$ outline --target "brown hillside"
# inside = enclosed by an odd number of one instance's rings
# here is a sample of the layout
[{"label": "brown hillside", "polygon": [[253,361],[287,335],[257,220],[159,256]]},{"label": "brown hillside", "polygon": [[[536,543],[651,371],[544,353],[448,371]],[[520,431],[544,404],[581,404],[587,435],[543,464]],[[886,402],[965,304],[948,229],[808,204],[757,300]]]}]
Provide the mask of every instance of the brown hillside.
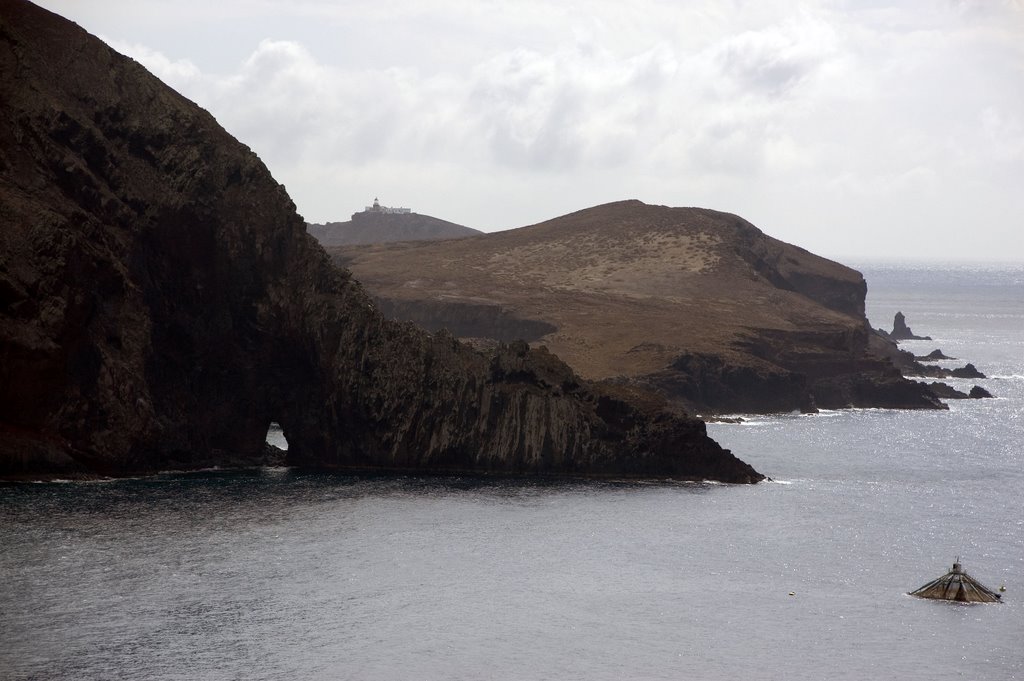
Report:
[{"label": "brown hillside", "polygon": [[[869,331],[864,316],[865,283],[859,272],[767,236],[741,217],[711,210],[646,205],[636,200],[598,206],[528,227],[443,243],[414,243],[331,249],[335,258],[348,266],[393,316],[413,320],[430,328],[447,327],[459,335],[505,339],[515,335],[548,347],[588,379],[622,379],[654,386],[699,408],[775,410],[810,406],[811,396],[823,406],[890,402],[894,399],[857,386],[870,374],[870,384],[894,378],[893,368],[866,355]],[[931,397],[915,393],[900,406],[935,406]]]}]

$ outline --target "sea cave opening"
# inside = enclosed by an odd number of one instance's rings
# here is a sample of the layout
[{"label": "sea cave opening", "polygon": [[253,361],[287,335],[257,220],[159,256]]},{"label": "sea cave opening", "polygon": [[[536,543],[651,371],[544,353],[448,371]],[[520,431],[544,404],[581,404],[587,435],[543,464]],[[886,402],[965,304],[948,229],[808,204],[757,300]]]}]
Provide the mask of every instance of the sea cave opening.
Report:
[{"label": "sea cave opening", "polygon": [[271,445],[283,451],[288,452],[289,446],[283,430],[277,421],[271,421],[266,434],[266,442]]}]

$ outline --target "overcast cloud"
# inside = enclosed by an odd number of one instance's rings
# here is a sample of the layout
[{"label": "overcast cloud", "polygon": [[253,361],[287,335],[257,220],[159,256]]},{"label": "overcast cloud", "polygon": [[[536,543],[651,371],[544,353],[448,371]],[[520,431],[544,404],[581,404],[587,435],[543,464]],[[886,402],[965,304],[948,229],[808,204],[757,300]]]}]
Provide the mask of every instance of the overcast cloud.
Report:
[{"label": "overcast cloud", "polygon": [[608,201],[631,198],[659,204],[709,207],[742,215],[770,234],[827,256],[848,260],[871,257],[1024,261],[1024,0],[864,2],[713,1],[548,3],[439,0],[408,2],[79,1],[49,0],[41,4],[81,24],[213,113],[228,130],[258,153],[310,222],[344,220],[374,199],[488,231],[521,226]]}]

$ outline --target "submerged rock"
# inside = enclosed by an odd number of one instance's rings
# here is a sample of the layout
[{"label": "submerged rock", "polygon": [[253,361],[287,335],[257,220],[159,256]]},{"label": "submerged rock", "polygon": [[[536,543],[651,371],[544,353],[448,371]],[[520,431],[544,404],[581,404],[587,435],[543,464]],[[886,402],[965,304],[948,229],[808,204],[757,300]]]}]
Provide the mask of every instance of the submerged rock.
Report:
[{"label": "submerged rock", "polygon": [[288,441],[286,463],[317,468],[667,477],[756,483],[762,476],[707,437],[704,424],[618,390],[584,383],[557,357],[521,344],[501,345],[488,354],[471,350],[446,333],[434,334],[384,319],[349,272],[334,267],[304,226],[287,194],[253,153],[223,130],[210,115],[69,21],[21,0],[0,3],[0,219],[0,476],[116,474],[258,463],[281,458],[264,443],[269,423],[279,423]]}]

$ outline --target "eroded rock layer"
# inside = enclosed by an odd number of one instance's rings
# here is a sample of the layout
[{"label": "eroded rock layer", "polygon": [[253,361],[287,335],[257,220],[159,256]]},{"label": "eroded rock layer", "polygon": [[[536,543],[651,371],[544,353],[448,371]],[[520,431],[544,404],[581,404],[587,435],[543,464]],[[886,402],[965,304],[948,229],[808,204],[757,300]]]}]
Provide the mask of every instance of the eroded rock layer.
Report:
[{"label": "eroded rock layer", "polygon": [[559,359],[521,344],[501,345],[488,356],[471,350],[444,333],[431,335],[413,326],[386,321],[350,274],[333,266],[304,226],[286,192],[251,151],[227,134],[209,114],[162,84],[138,65],[62,18],[19,0],[0,3],[0,318],[0,476],[104,474],[260,463],[266,455],[265,436],[271,420],[280,423],[289,442],[288,462],[316,468],[499,472],[692,478],[754,483],[762,476],[708,438],[702,423],[582,382]]}]

